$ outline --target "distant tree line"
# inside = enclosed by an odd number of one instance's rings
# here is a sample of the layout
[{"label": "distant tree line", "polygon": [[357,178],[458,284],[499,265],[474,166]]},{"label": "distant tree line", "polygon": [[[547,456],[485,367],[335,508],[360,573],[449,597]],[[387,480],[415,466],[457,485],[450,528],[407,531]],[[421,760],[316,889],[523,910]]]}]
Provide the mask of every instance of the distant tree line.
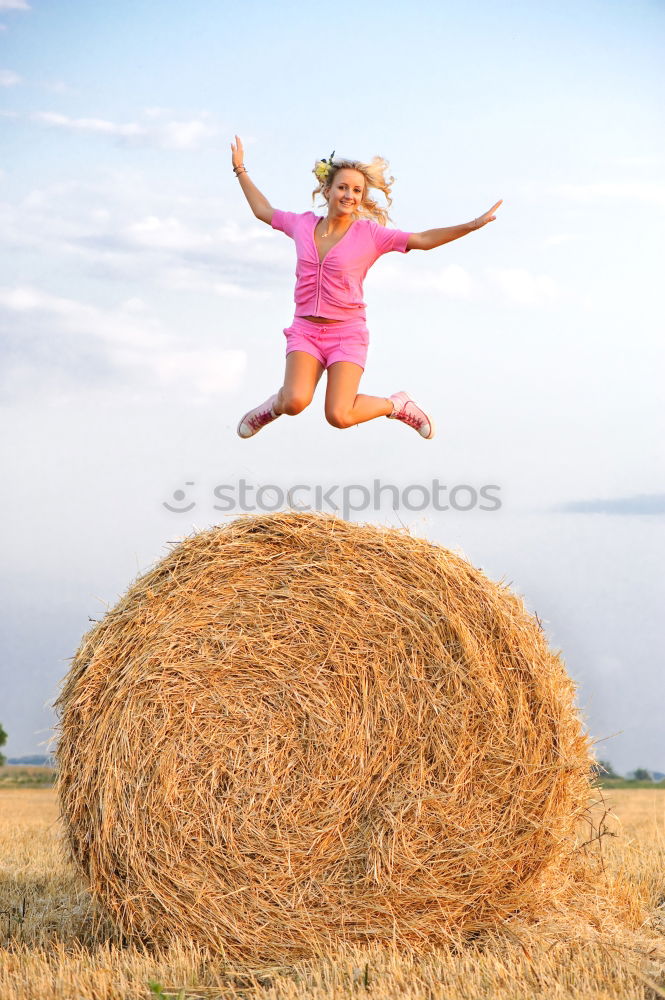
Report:
[{"label": "distant tree line", "polygon": [[[54,761],[51,755],[37,754],[21,757],[14,757],[8,759],[0,752],[0,767],[6,764],[19,765],[33,765],[52,768],[55,766]],[[0,748],[7,743],[8,735],[0,722]]]},{"label": "distant tree line", "polygon": [[598,760],[592,769],[595,778],[600,781],[608,779],[620,779],[629,781],[650,782],[661,782],[665,776],[659,772],[652,772],[645,768],[638,768],[624,776],[617,773],[609,760]]},{"label": "distant tree line", "polygon": [[49,755],[39,754],[34,754],[20,757],[12,757],[7,759],[7,763],[13,765],[23,765],[47,767],[55,767],[53,757]]}]

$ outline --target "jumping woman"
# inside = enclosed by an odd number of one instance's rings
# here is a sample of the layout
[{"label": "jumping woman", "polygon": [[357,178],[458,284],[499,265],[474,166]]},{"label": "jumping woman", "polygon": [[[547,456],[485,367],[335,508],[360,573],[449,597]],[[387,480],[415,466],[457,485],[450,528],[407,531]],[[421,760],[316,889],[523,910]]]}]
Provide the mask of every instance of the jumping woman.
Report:
[{"label": "jumping woman", "polygon": [[310,212],[298,214],[274,209],[253,183],[244,164],[242,142],[236,134],[236,144],[231,143],[233,169],[255,217],[294,239],[297,255],[294,321],[284,332],[286,339],[286,364],[284,382],[278,392],[243,416],[237,428],[239,436],[246,439],[283,414],[296,415],[309,405],[322,372],[327,369],[325,414],[329,424],[342,429],[382,416],[406,423],[426,439],[434,437],[434,421],[403,391],[384,397],[357,394],[364,369],[369,341],[363,297],[363,281],[369,269],[381,255],[391,251],[431,250],[494,221],[501,199],[491,209],[470,223],[413,233],[385,227],[389,214],[369,196],[372,188],[384,193],[389,208],[392,177],[386,177],[387,161],[375,156],[370,164],[332,157],[317,161],[313,170],[318,183],[312,201],[321,192],[329,207],[325,218]]}]

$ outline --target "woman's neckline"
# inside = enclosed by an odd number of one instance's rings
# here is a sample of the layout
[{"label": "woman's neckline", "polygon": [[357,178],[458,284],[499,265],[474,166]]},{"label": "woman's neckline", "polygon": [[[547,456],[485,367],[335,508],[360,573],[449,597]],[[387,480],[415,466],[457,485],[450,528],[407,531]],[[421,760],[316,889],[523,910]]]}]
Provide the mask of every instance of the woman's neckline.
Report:
[{"label": "woman's neckline", "polygon": [[347,229],[339,239],[329,247],[323,257],[320,256],[318,247],[316,243],[315,232],[318,225],[325,217],[321,216],[316,216],[314,226],[312,230],[312,239],[316,253],[320,263],[322,264],[327,257],[335,248],[348,234],[357,221],[361,221],[357,219],[353,220]]}]

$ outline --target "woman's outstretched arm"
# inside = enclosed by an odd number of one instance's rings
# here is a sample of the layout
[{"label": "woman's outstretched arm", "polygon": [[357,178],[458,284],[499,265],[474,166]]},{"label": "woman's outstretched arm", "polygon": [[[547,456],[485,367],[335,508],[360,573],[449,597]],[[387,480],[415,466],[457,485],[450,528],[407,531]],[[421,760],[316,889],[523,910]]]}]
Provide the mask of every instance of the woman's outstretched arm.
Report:
[{"label": "woman's outstretched arm", "polygon": [[237,174],[240,185],[255,216],[262,221],[270,225],[274,210],[268,201],[251,180],[243,162],[244,151],[240,138],[236,135],[236,144],[231,143],[232,157],[232,164],[234,168],[243,168],[242,170],[238,169]]},{"label": "woman's outstretched arm", "polygon": [[486,225],[487,223],[495,220],[495,212],[503,202],[499,200],[490,210],[471,222],[455,226],[433,229],[410,235],[407,244],[407,250],[416,249],[429,250],[450,242]]}]

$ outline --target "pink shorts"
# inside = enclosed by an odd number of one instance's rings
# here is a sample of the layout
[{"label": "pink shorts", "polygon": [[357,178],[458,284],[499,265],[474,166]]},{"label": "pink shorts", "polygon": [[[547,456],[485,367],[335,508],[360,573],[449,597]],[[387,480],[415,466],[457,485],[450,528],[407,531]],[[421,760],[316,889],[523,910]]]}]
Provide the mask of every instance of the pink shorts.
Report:
[{"label": "pink shorts", "polygon": [[318,324],[296,315],[291,326],[283,330],[286,340],[286,354],[296,351],[303,351],[317,358],[325,369],[337,361],[350,361],[364,369],[368,350],[369,334],[365,320],[356,318],[325,324]]}]

